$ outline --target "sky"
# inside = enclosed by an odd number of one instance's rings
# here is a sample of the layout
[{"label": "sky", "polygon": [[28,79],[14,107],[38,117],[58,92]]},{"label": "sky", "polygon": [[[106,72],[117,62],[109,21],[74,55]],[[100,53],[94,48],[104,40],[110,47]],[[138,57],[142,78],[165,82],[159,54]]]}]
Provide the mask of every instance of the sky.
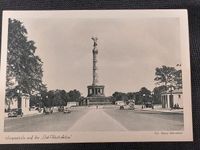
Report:
[{"label": "sky", "polygon": [[93,42],[91,39],[92,36],[98,36],[98,45],[97,47],[99,52],[97,58],[98,75],[99,85],[105,85],[105,95],[110,96],[114,91],[127,92],[132,92],[139,91],[142,87],[146,87],[152,91],[155,86],[155,68],[163,65],[170,66],[175,66],[181,62],[180,53],[180,35],[179,20],[175,18],[112,18],[107,19],[105,18],[86,18],[82,19],[64,18],[18,18],[18,20],[22,21],[28,32],[28,39],[35,41],[35,46],[37,47],[36,54],[39,55],[43,62],[43,67],[44,73],[43,80],[49,90],[58,89],[63,89],[67,91],[75,89],[79,90],[83,96],[87,96],[87,86],[92,84],[92,56]]}]

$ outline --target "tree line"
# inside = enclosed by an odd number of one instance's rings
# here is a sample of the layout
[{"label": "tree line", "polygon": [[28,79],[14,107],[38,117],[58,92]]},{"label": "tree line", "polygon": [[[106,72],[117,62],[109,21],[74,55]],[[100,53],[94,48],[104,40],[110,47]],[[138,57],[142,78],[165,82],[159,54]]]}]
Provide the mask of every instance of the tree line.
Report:
[{"label": "tree line", "polygon": [[41,93],[41,95],[39,94],[31,96],[30,103],[31,106],[47,107],[60,106],[58,107],[66,106],[67,104],[67,102],[77,102],[79,103],[82,97],[81,98],[81,93],[77,90],[75,89],[68,92],[64,91],[66,90],[61,90],[58,89],[54,90],[50,90],[46,92]]},{"label": "tree line", "polygon": [[[117,101],[122,101],[135,100],[135,104],[142,104],[144,102],[152,101],[152,95],[151,91],[146,88],[147,87],[143,87],[137,92],[130,92],[126,93],[120,92],[114,92],[112,95],[112,100],[113,104]],[[156,102],[154,103],[160,103],[158,102],[154,101]]]}]

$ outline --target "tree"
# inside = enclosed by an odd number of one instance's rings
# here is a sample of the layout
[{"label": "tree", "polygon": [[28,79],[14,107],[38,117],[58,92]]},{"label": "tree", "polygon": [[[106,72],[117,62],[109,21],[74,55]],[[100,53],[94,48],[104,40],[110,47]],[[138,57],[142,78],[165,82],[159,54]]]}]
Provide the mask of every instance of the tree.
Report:
[{"label": "tree", "polygon": [[62,104],[62,100],[60,90],[59,91],[58,89],[54,91],[53,102],[53,106],[62,106],[63,102]]},{"label": "tree", "polygon": [[152,101],[151,91],[146,88],[147,87],[142,87],[139,92],[140,104],[142,101],[142,103],[150,101]]},{"label": "tree", "polygon": [[65,90],[61,90],[60,92],[62,101],[62,105],[67,105],[67,103],[70,99],[69,95]]},{"label": "tree", "polygon": [[176,86],[176,88],[181,89],[182,87],[182,70],[177,70],[175,73],[175,79],[174,79]]},{"label": "tree", "polygon": [[68,92],[69,96],[69,101],[74,101],[78,102],[80,100],[81,94],[78,90],[74,89],[75,90],[72,90]]},{"label": "tree", "polygon": [[164,86],[166,90],[171,86],[172,86],[176,88],[182,88],[182,72],[181,70],[177,70],[173,67],[162,66],[161,68],[156,68],[155,74],[156,76],[154,80],[157,82],[155,83],[161,86]]},{"label": "tree", "polygon": [[32,95],[30,98],[30,106],[36,106],[41,103],[41,98],[40,100],[41,97],[37,95]]},{"label": "tree", "polygon": [[22,95],[30,96],[41,92],[41,91],[46,89],[46,87],[42,82],[43,71],[42,68],[43,63],[39,57],[39,56],[35,55],[36,48],[35,46],[35,42],[31,40],[28,40],[27,34],[28,34],[26,29],[22,22],[19,21],[15,19],[10,19],[9,17],[8,34],[8,45],[7,62],[6,91],[6,101],[11,101],[13,97],[14,98],[24,96]]},{"label": "tree", "polygon": [[134,92],[128,92],[127,95],[128,99],[134,99],[135,101],[136,93]]},{"label": "tree", "polygon": [[53,97],[54,105],[55,106],[61,106],[59,107],[66,105],[67,105],[67,100],[68,102],[70,98],[69,97],[68,92],[67,94],[65,90],[59,90],[57,89],[54,93],[54,99]]},{"label": "tree", "polygon": [[151,91],[146,88],[147,87],[143,87],[139,90],[141,91],[135,92],[134,96],[135,94],[135,103],[138,104],[143,104],[145,102],[152,101],[152,98]]},{"label": "tree", "polygon": [[77,90],[72,90],[67,93],[65,90],[55,89],[57,90],[51,90],[43,94],[42,95],[42,101],[45,107],[60,106],[58,107],[66,106],[67,104],[67,102],[74,101],[79,102],[79,100],[82,100],[80,99],[84,97],[81,97],[81,93]]},{"label": "tree", "polygon": [[45,107],[50,107],[54,106],[54,102],[55,92],[54,90],[51,90],[47,92],[42,94],[42,101]]},{"label": "tree", "polygon": [[135,95],[135,104],[142,104],[142,98],[140,92],[136,92]]},{"label": "tree", "polygon": [[114,92],[112,95],[114,102],[117,101],[127,101],[128,99],[128,97],[126,93],[118,92]]},{"label": "tree", "polygon": [[158,86],[159,85],[164,85],[166,87],[169,85],[167,84],[172,84],[172,83],[174,79],[174,74],[176,71],[177,70],[173,67],[162,66],[161,68],[156,68],[155,76],[156,74],[156,76],[154,80],[157,81]]},{"label": "tree", "polygon": [[165,86],[157,86],[159,87],[155,87],[153,90],[154,95],[153,96],[153,100],[154,104],[161,104],[161,93],[165,91],[166,87],[165,89]]}]

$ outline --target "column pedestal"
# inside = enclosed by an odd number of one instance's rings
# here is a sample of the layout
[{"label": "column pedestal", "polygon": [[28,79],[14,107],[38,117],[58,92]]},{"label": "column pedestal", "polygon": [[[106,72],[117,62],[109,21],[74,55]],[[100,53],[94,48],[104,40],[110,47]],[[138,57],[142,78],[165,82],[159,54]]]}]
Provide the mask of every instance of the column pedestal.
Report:
[{"label": "column pedestal", "polygon": [[104,86],[102,85],[92,85],[88,86],[88,92],[87,99],[88,105],[100,105],[111,104],[111,102],[110,98],[106,97],[105,98],[104,91]]}]

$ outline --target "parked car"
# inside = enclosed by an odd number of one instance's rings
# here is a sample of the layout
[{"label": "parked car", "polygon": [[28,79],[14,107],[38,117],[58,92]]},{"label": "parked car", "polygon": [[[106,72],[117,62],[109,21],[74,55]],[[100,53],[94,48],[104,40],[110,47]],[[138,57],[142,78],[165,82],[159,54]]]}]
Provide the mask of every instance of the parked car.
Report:
[{"label": "parked car", "polygon": [[46,114],[52,114],[53,112],[53,108],[47,108],[49,107],[46,108],[45,106],[43,113]]},{"label": "parked car", "polygon": [[153,103],[151,102],[147,102],[143,104],[146,106],[144,107],[149,108],[153,108]]},{"label": "parked car", "polygon": [[16,109],[11,109],[9,113],[8,112],[8,117],[14,117],[21,116],[22,118],[23,114],[22,109],[20,108],[14,108]]},{"label": "parked car", "polygon": [[31,105],[30,110],[38,110],[40,108],[36,106],[32,106]]},{"label": "parked car", "polygon": [[135,100],[129,100],[128,103],[129,109],[134,110],[135,108]]},{"label": "parked car", "polygon": [[63,113],[71,113],[71,112],[70,108],[66,107],[65,106]]},{"label": "parked car", "polygon": [[116,101],[115,104],[119,106],[121,106],[125,105],[125,102],[123,101]]},{"label": "parked car", "polygon": [[126,102],[122,101],[118,101],[117,104],[117,105],[121,106],[118,108],[121,110],[134,110],[135,108],[135,100],[129,100]]},{"label": "parked car", "polygon": [[64,110],[64,106],[62,106],[58,108],[58,112],[63,112]]},{"label": "parked car", "polygon": [[120,107],[120,110],[124,110],[124,106],[122,104]]}]

